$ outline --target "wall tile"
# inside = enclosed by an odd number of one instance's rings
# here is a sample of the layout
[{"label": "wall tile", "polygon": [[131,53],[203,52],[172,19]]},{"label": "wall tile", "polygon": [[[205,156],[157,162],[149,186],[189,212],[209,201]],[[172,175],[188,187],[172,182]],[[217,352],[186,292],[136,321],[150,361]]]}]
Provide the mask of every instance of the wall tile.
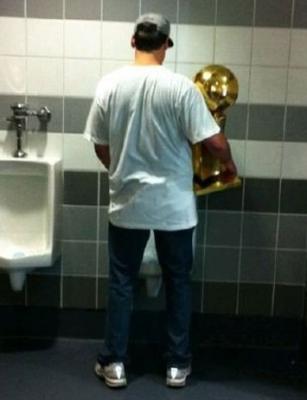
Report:
[{"label": "wall tile", "polygon": [[[229,190],[227,190],[210,194],[208,197],[208,208],[212,210],[212,209],[221,210],[242,210],[242,194],[243,184],[242,186]],[[199,208],[203,208],[204,202],[206,196],[200,196],[198,204]]]},{"label": "wall tile", "polygon": [[[85,139],[83,135],[70,133],[63,136],[64,153],[63,160],[63,166],[64,170],[77,171],[92,171],[94,172],[99,170],[99,162],[96,156],[94,149],[93,143]],[[82,163],[79,161],[82,160]]]},{"label": "wall tile", "polygon": [[64,120],[64,133],[83,133],[85,128],[86,122],[89,112],[92,101],[92,99],[86,98],[69,97],[65,97],[64,102],[65,111]]},{"label": "wall tile", "polygon": [[100,174],[100,205],[108,206],[109,204],[109,176],[107,172]]},{"label": "wall tile", "polygon": [[171,23],[177,22],[177,0],[170,0],[166,1],[162,0],[141,0],[141,9],[140,14],[148,13],[150,12],[159,13],[167,17]]},{"label": "wall tile", "polygon": [[64,276],[63,281],[63,307],[66,308],[91,309],[95,309],[96,299],[96,278],[72,277]]},{"label": "wall tile", "polygon": [[[250,75],[250,67],[246,65],[236,65],[232,64],[229,68],[234,74],[236,77],[238,81],[239,86],[238,95],[236,102],[237,105],[245,105],[245,103],[248,103],[249,97]],[[234,109],[232,105],[231,110]]]},{"label": "wall tile", "polygon": [[291,142],[307,142],[307,108],[300,106],[288,106],[287,109],[287,114],[286,127],[285,140]]},{"label": "wall tile", "polygon": [[179,0],[179,24],[186,24],[209,25],[215,25],[215,0],[191,0],[187,2],[186,0]]},{"label": "wall tile", "polygon": [[24,57],[0,56],[0,65],[1,69],[0,80],[0,93],[4,94],[15,95],[13,94],[21,95],[25,94],[26,88],[26,61]]},{"label": "wall tile", "polygon": [[104,242],[100,242],[98,252],[99,250],[98,263],[98,276],[107,277],[109,276],[109,260],[108,243]]},{"label": "wall tile", "polygon": [[26,47],[26,42],[25,37],[26,29],[25,20],[20,18],[14,18],[10,17],[8,18],[2,17],[0,25],[0,37],[6,39],[0,41],[0,55],[25,55]]},{"label": "wall tile", "polygon": [[202,64],[211,63],[213,60],[214,28],[209,26],[189,25],[178,25],[178,30],[177,37],[178,41],[177,48],[177,62],[198,63]]},{"label": "wall tile", "polygon": [[204,246],[199,246],[197,245],[195,249],[193,264],[191,275],[191,279],[194,283],[195,281],[199,282],[203,282],[203,268],[204,250]]},{"label": "wall tile", "polygon": [[63,244],[62,254],[63,266],[63,276],[96,276],[96,261],[97,257],[96,250],[97,246],[96,243],[84,242],[68,242],[64,241]]},{"label": "wall tile", "polygon": [[256,213],[244,213],[243,220],[243,246],[249,246],[275,248],[276,238],[277,215],[272,215]]},{"label": "wall tile", "polygon": [[239,293],[239,315],[255,315],[268,316],[271,314],[272,292],[272,286],[267,284],[246,284],[240,284]]},{"label": "wall tile", "polygon": [[63,96],[63,59],[57,58],[34,58],[28,57],[27,62],[27,93],[31,95],[35,95],[37,96],[41,95],[48,96]]},{"label": "wall tile", "polygon": [[63,18],[63,0],[26,0],[27,10],[27,18],[42,18],[55,19],[59,19]]},{"label": "wall tile", "polygon": [[281,141],[283,137],[283,129],[285,108],[284,106],[270,105],[253,104],[250,106],[249,119],[249,128],[248,137],[249,139],[267,141]]},{"label": "wall tile", "polygon": [[25,13],[25,5],[24,0],[1,0],[0,5],[0,16],[17,17],[24,17]]},{"label": "wall tile", "polygon": [[107,278],[99,278],[98,281],[98,294],[97,292],[98,300],[98,308],[101,309],[105,309],[107,308],[108,296],[108,282],[109,282]]},{"label": "wall tile", "polygon": [[307,161],[306,157],[307,151],[307,143],[285,143],[284,146],[283,156],[282,175],[283,179],[307,179]]},{"label": "wall tile", "polygon": [[279,27],[290,27],[291,20],[292,0],[256,0],[256,13],[255,24],[256,26]]},{"label": "wall tile", "polygon": [[204,66],[204,63],[185,63],[179,62],[181,63],[176,63],[176,72],[186,76],[188,78],[194,81],[195,76],[199,70],[200,71]]},{"label": "wall tile", "polygon": [[296,28],[307,28],[307,4],[305,0],[295,0],[295,5],[294,18],[293,27]]},{"label": "wall tile", "polygon": [[274,250],[270,250],[259,248],[243,248],[242,252],[241,269],[239,278],[240,282],[251,283],[253,282],[258,283],[273,283],[274,279],[275,258],[275,254]]},{"label": "wall tile", "polygon": [[25,286],[20,292],[16,292],[12,290],[9,279],[9,275],[6,273],[1,272],[0,275],[0,305],[25,305]]},{"label": "wall tile", "polygon": [[280,211],[283,213],[296,213],[301,214],[299,213],[306,214],[307,212],[307,205],[306,201],[307,195],[307,180],[282,180],[281,185],[281,202]]},{"label": "wall tile", "polygon": [[227,314],[234,315],[236,311],[237,285],[235,284],[227,283],[207,282],[204,286],[204,313],[215,314]]},{"label": "wall tile", "polygon": [[229,139],[245,139],[246,135],[247,123],[247,104],[236,104],[230,108],[226,112],[226,120],[225,133]]},{"label": "wall tile", "polygon": [[27,305],[30,306],[53,307],[59,308],[60,304],[60,276],[36,275],[28,275],[27,280]]},{"label": "wall tile", "polygon": [[283,105],[286,100],[287,68],[260,67],[252,67],[251,73],[250,92],[250,102],[260,104],[258,103],[271,104],[279,104]]},{"label": "wall tile", "polygon": [[[272,178],[279,178],[281,173],[282,153],[282,142],[271,142],[253,141],[249,140],[246,145],[246,154],[245,177]],[[261,155],[261,163],[259,163],[259,155]]]},{"label": "wall tile", "polygon": [[246,146],[246,142],[243,140],[234,140],[230,139],[229,142],[231,149],[232,156],[237,168],[237,172],[239,177],[241,177],[245,176]]},{"label": "wall tile", "polygon": [[65,206],[63,208],[63,217],[62,240],[97,240],[97,207]]},{"label": "wall tile", "polygon": [[289,71],[288,90],[287,103],[291,105],[303,106],[307,106],[307,68],[290,68]]},{"label": "wall tile", "polygon": [[100,207],[100,211],[99,218],[100,218],[99,223],[99,241],[107,241],[108,239],[108,225],[109,221],[108,214],[108,207]]},{"label": "wall tile", "polygon": [[[50,122],[48,124],[48,132],[63,132],[63,97],[35,96],[27,96],[27,103],[29,107],[34,109],[38,109],[43,106],[47,106],[51,113],[52,114]],[[36,130],[38,125],[37,119],[31,118],[28,122],[28,128]]]},{"label": "wall tile", "polygon": [[94,60],[66,59],[64,62],[64,91],[66,96],[85,97],[93,98],[95,94],[96,87],[100,78],[100,60]]},{"label": "wall tile", "polygon": [[300,286],[295,286],[277,285],[276,287],[274,303],[274,315],[275,317],[302,318],[304,310],[304,288]]},{"label": "wall tile", "polygon": [[296,249],[306,249],[307,240],[307,216],[284,215],[280,215],[279,225],[278,246],[279,248]]},{"label": "wall tile", "polygon": [[239,254],[239,249],[237,248],[211,247],[207,247],[205,253],[205,265],[204,269],[205,277],[205,281],[224,282],[237,282],[238,278]]},{"label": "wall tile", "polygon": [[65,18],[68,19],[92,20],[101,20],[101,0],[88,0],[85,6],[84,0],[65,0]]},{"label": "wall tile", "polygon": [[132,61],[133,57],[134,51],[131,46],[131,38],[133,34],[134,27],[134,23],[122,22],[114,22],[104,21],[102,29],[102,56],[104,60],[112,60],[112,62],[119,60],[126,61]]},{"label": "wall tile", "polygon": [[79,205],[97,205],[97,200],[98,196],[97,189],[97,173],[87,172],[80,172],[66,171],[64,174],[64,204]]},{"label": "wall tile", "polygon": [[65,21],[64,50],[65,57],[86,58],[101,58],[101,23],[98,21],[89,21],[71,20]]},{"label": "wall tile", "polygon": [[216,63],[226,64],[230,64],[249,65],[251,56],[251,47],[252,43],[251,39],[252,29],[243,27],[217,27],[216,30],[215,56],[214,61]]},{"label": "wall tile", "polygon": [[253,21],[254,0],[231,0],[233,1],[225,0],[217,0],[217,25],[246,26],[252,26]]},{"label": "wall tile", "polygon": [[205,233],[207,229],[206,221],[207,215],[206,211],[203,211],[199,210],[198,213],[198,224],[196,227],[195,233],[194,234],[195,236],[194,237],[196,245],[201,245],[201,246],[205,244]]},{"label": "wall tile", "polygon": [[27,19],[27,54],[31,56],[63,57],[64,51],[64,21],[60,20],[50,19]]},{"label": "wall tile", "polygon": [[307,55],[305,50],[305,46],[307,39],[307,33],[306,29],[293,29],[291,33],[291,43],[290,66],[293,67],[307,67]]},{"label": "wall tile", "polygon": [[135,22],[139,14],[140,8],[140,0],[129,0],[129,2],[120,0],[103,0],[103,20],[108,21]]},{"label": "wall tile", "polygon": [[245,211],[268,212],[272,212],[277,213],[278,209],[279,191],[279,180],[275,179],[256,179],[250,178],[245,180],[245,188],[244,209]]},{"label": "wall tile", "polygon": [[209,245],[230,246],[239,246],[240,242],[241,228],[241,221],[242,215],[239,213],[210,211],[208,212],[207,227],[207,239],[206,243]]},{"label": "wall tile", "polygon": [[277,254],[277,263],[276,278],[276,282],[280,284],[294,284],[298,285],[305,286],[306,278],[306,253],[303,251],[292,251],[280,250]]}]

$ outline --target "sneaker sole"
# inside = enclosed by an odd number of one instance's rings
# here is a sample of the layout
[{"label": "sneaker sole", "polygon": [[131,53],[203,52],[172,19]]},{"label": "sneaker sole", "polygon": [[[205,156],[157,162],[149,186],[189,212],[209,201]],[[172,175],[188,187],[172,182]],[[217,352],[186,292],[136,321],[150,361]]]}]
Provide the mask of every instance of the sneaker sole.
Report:
[{"label": "sneaker sole", "polygon": [[114,388],[118,388],[127,386],[127,380],[125,379],[120,379],[122,380],[116,379],[113,380],[104,375],[102,371],[99,368],[99,366],[95,365],[94,371],[97,377],[104,380],[105,384],[109,387]]}]

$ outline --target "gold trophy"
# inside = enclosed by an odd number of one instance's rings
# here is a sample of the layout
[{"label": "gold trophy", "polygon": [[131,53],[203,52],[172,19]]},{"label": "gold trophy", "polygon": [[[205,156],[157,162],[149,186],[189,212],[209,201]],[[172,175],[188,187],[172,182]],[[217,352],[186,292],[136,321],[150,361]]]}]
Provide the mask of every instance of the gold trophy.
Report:
[{"label": "gold trophy", "polygon": [[[224,132],[226,119],[224,112],[226,108],[235,103],[238,95],[238,82],[234,74],[228,69],[221,65],[208,65],[199,71],[195,76],[194,81],[204,98],[208,107],[217,123],[221,127],[221,131]],[[210,193],[240,186],[242,181],[237,176],[228,181],[221,180],[222,166],[218,159],[212,156],[206,148],[205,143],[201,142],[192,145],[193,165],[194,177],[193,184],[196,195],[204,195]]]}]

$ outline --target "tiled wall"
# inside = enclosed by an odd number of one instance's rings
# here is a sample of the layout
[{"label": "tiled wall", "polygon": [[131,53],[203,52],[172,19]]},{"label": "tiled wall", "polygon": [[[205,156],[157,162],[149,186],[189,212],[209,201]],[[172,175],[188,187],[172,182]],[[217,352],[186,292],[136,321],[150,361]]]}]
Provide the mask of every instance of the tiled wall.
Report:
[{"label": "tiled wall", "polygon": [[[135,19],[141,13],[151,11],[164,13],[172,21],[172,36],[176,45],[169,52],[166,63],[168,67],[191,78],[206,63],[220,63],[226,65],[237,75],[240,85],[239,101],[228,112],[226,130],[244,183],[240,189],[214,194],[199,199],[199,222],[193,279],[194,311],[225,314],[303,317],[306,276],[307,178],[307,59],[305,48],[307,37],[307,2],[302,0],[42,0],[0,0],[0,152],[12,135],[3,119],[10,114],[9,105],[16,101],[26,101],[30,106],[48,105],[53,114],[49,128],[47,148],[63,155],[64,188],[62,258],[53,268],[35,271],[29,276],[24,290],[20,293],[11,292],[6,274],[0,275],[0,304],[14,304],[95,309],[105,307],[107,274],[107,224],[108,184],[107,175],[96,159],[91,144],[84,141],[81,135],[97,81],[105,73],[132,60],[133,56],[129,43]],[[147,298],[144,283],[141,279],[135,307],[139,309],[161,309],[163,305],[163,291],[158,298]],[[31,134],[27,141],[31,148]]]}]

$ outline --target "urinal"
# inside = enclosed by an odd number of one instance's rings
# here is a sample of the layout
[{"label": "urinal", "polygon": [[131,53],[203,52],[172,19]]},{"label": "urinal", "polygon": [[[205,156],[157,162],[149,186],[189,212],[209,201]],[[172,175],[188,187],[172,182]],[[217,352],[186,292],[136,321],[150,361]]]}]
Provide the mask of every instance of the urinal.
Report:
[{"label": "urinal", "polygon": [[44,159],[16,158],[0,159],[0,269],[6,271],[9,275],[12,289],[16,291],[22,290],[27,273],[38,267],[47,267],[52,266],[59,255],[58,235],[59,225],[59,216],[61,204],[61,160],[53,158]]}]

